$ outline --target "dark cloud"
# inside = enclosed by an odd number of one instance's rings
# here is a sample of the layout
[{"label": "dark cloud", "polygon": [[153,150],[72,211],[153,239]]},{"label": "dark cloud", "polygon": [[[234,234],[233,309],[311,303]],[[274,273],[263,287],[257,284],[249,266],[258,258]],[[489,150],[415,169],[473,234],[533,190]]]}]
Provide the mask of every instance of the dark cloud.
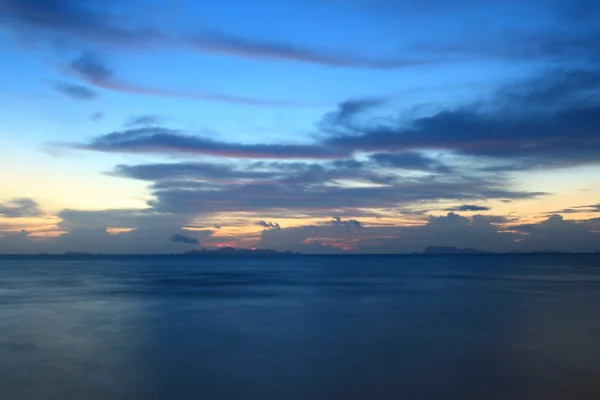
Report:
[{"label": "dark cloud", "polygon": [[196,238],[189,237],[185,235],[181,234],[175,234],[169,237],[169,238],[172,242],[188,244],[199,244],[199,240]]},{"label": "dark cloud", "polygon": [[503,225],[512,219],[501,216],[481,216],[465,217],[451,212],[444,216],[430,217],[425,224],[418,226],[392,226],[364,227],[358,230],[342,229],[327,224],[284,228],[277,232],[263,231],[258,246],[284,250],[313,252],[312,247],[305,244],[325,246],[325,250],[314,251],[334,253],[336,248],[357,253],[404,253],[421,252],[428,246],[467,248],[498,252],[550,250],[582,252],[593,252],[600,247],[600,234],[597,229],[600,224],[600,219],[581,221],[566,221],[560,216],[554,216],[537,224],[511,226],[508,231]]},{"label": "dark cloud", "polygon": [[155,198],[149,203],[156,211],[189,214],[227,212],[269,212],[288,216],[292,213],[335,215],[358,213],[362,209],[394,209],[411,202],[447,200],[451,202],[494,199],[519,199],[536,197],[545,193],[511,190],[503,175],[485,176],[452,175],[402,176],[402,170],[390,168],[380,171],[368,162],[349,160],[313,162],[253,161],[221,163],[178,163],[127,165],[118,165],[111,174],[124,177],[152,182],[150,188]]},{"label": "dark cloud", "polygon": [[278,230],[282,229],[278,223],[268,222],[261,220],[256,222],[256,225],[261,226],[267,229]]},{"label": "dark cloud", "polygon": [[42,212],[37,202],[32,199],[26,198],[16,198],[0,204],[0,215],[7,218],[17,218],[36,217],[42,215]]},{"label": "dark cloud", "polygon": [[359,221],[355,219],[342,220],[340,216],[336,216],[328,223],[334,226],[341,227],[363,228],[363,224]]},{"label": "dark cloud", "polygon": [[114,70],[107,67],[97,56],[90,53],[85,53],[73,60],[70,64],[70,69],[87,81],[98,84],[106,81],[114,74]]},{"label": "dark cloud", "polygon": [[[513,86],[501,90],[492,102],[451,110],[445,110],[432,115],[417,118],[410,122],[401,121],[382,124],[375,122],[370,126],[360,126],[346,134],[336,134],[322,142],[327,147],[357,151],[376,152],[381,151],[402,152],[422,150],[440,150],[473,157],[479,157],[481,168],[489,172],[572,166],[600,162],[600,137],[597,130],[600,125],[600,98],[597,84],[600,74],[588,70],[575,72],[556,71],[541,78],[522,83],[519,91]],[[569,89],[558,90],[566,85]]]},{"label": "dark cloud", "polygon": [[339,104],[338,109],[334,114],[338,123],[341,121],[348,121],[370,109],[378,107],[385,103],[383,99],[371,98],[365,98],[361,99],[354,99],[345,101]]},{"label": "dark cloud", "polygon": [[380,101],[370,101],[342,105],[336,115],[345,115],[341,120],[337,117],[325,118],[330,127],[325,129],[328,135],[310,144],[291,144],[271,143],[249,144],[220,142],[203,137],[188,135],[180,131],[156,126],[114,132],[96,138],[91,142],[77,147],[85,149],[112,152],[192,153],[221,156],[251,158],[307,158],[316,159],[337,158],[342,163],[353,163],[358,169],[365,163],[348,158],[356,152],[377,153],[370,156],[370,161],[382,166],[417,170],[439,174],[456,172],[455,168],[423,155],[423,151],[433,150],[475,158],[472,170],[487,173],[509,172],[530,169],[559,168],[600,162],[600,137],[596,129],[600,124],[600,72],[589,70],[556,70],[531,80],[504,86],[488,101],[455,109],[446,109],[430,115],[416,117],[410,121],[389,118],[384,121],[377,119],[357,123],[351,115],[377,106]]},{"label": "dark cloud", "polygon": [[600,249],[600,233],[598,219],[584,220],[565,220],[562,215],[555,214],[548,217],[548,219],[536,224],[524,224],[511,227],[511,229],[526,234],[522,246],[528,250],[547,250],[558,251],[591,252]]},{"label": "dark cloud", "polygon": [[250,158],[271,158],[275,159],[296,158],[311,158],[315,159],[334,158],[349,154],[346,150],[338,151],[318,145],[272,144],[246,144],[222,142],[204,137],[187,135],[177,130],[159,127],[145,127],[110,133],[96,138],[87,144],[75,146],[84,149],[111,152],[156,153],[190,153],[229,157]]},{"label": "dark cloud", "polygon": [[226,185],[217,188],[189,185],[182,181],[178,187],[155,188],[153,192],[156,198],[148,203],[160,212],[187,213],[239,212],[261,211],[266,212],[278,212],[285,210],[291,213],[362,208],[395,208],[402,204],[418,201],[453,200],[493,199],[498,198],[531,198],[544,194],[540,193],[507,190],[492,183],[475,185],[468,181],[457,182],[421,181],[415,181],[395,184],[394,186],[370,187],[348,187],[323,184],[294,185],[252,184]]},{"label": "dark cloud", "polygon": [[491,208],[486,206],[484,206],[465,204],[467,205],[462,205],[454,207],[448,208],[447,207],[446,211],[457,212],[472,212],[483,211],[487,211],[491,210]]},{"label": "dark cloud", "polygon": [[265,212],[287,214],[300,211],[308,214],[365,215],[360,209],[377,209],[393,208],[415,201],[457,200],[523,198],[530,198],[544,194],[509,190],[505,181],[500,178],[493,180],[459,176],[443,175],[439,177],[404,177],[399,174],[389,176],[389,169],[382,176],[367,163],[341,162],[336,161],[320,163],[290,162],[198,163],[179,163],[128,165],[118,165],[111,174],[124,177],[152,182],[151,189],[156,198],[149,203],[160,212],[188,213],[245,212]]},{"label": "dark cloud", "polygon": [[278,249],[286,249],[294,251],[302,251],[307,243],[317,243],[334,248],[339,248],[359,253],[402,253],[421,252],[428,246],[436,246],[473,247],[484,250],[507,251],[511,249],[515,239],[522,235],[501,232],[497,226],[492,224],[488,219],[477,216],[468,218],[450,212],[447,216],[430,217],[424,225],[418,226],[369,226],[358,229],[339,229],[340,226],[328,224],[285,228],[276,233],[267,231],[262,232],[260,246]]},{"label": "dark cloud", "polygon": [[454,170],[452,168],[434,159],[425,156],[417,152],[405,152],[403,153],[379,153],[371,155],[371,159],[380,165],[409,170],[440,173],[450,173]]},{"label": "dark cloud", "polygon": [[92,100],[98,97],[98,93],[95,91],[84,86],[62,82],[52,82],[52,88],[58,92],[63,94],[73,99],[78,100]]},{"label": "dark cloud", "polygon": [[[419,252],[428,246],[446,246],[502,252],[547,250],[581,252],[591,252],[600,249],[600,218],[576,221],[566,220],[561,215],[553,215],[539,223],[514,225],[514,219],[503,216],[486,216],[478,215],[467,217],[454,213],[449,213],[445,216],[429,217],[423,225],[414,226],[380,225],[364,226],[357,221],[338,218],[313,225],[282,228],[276,223],[261,220],[256,224],[268,228],[262,231],[257,247],[297,251],[308,253],[337,253],[344,252],[367,253],[404,253]],[[186,224],[186,219],[172,214],[162,214],[147,210],[115,210],[95,211],[67,210],[59,214],[64,218],[59,226],[68,231],[59,237],[40,238],[32,237],[27,231],[15,232],[1,232],[0,237],[0,253],[25,253],[79,251],[114,254],[172,253],[181,251],[181,243],[197,245],[206,238],[210,243],[213,230],[192,231],[180,228]],[[111,234],[103,225],[110,227],[131,227],[129,231]]]},{"label": "dark cloud", "polygon": [[337,132],[341,129],[343,131],[356,131],[360,133],[360,131],[356,126],[358,118],[365,115],[368,111],[377,109],[385,105],[386,101],[381,98],[364,98],[362,99],[351,99],[339,103],[336,110],[325,115],[323,117],[319,124],[322,130],[333,134]]}]

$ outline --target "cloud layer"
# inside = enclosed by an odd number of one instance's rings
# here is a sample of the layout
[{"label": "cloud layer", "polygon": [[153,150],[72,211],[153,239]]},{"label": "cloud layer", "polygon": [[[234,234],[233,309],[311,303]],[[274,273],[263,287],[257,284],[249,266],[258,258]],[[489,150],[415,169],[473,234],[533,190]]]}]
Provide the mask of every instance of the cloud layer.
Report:
[{"label": "cloud layer", "polygon": [[[312,225],[284,227],[275,222],[263,221],[255,222],[262,229],[254,247],[315,253],[404,253],[421,252],[428,246],[438,246],[463,248],[468,247],[497,252],[533,251],[544,250],[575,252],[592,252],[600,250],[600,218],[584,220],[565,220],[561,215],[553,215],[538,223],[508,223],[509,218],[478,215],[467,217],[454,213],[436,217],[430,216],[423,225],[409,226],[367,224],[356,219],[344,219],[337,217]],[[55,238],[32,237],[27,231],[0,233],[0,253],[24,253],[80,251],[111,254],[174,253],[202,247],[203,243],[210,245],[212,240],[221,241],[213,229],[193,230],[173,228],[182,223],[180,216],[147,210],[113,210],[96,212],[90,211],[66,210],[60,214],[63,219],[59,225],[69,230]],[[110,233],[108,228],[126,226],[131,229],[116,233]]]}]

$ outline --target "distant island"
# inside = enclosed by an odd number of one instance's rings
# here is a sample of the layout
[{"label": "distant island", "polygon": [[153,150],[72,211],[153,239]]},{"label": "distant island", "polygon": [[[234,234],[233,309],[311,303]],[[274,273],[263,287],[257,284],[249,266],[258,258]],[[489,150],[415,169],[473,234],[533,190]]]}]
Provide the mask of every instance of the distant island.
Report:
[{"label": "distant island", "polygon": [[[280,251],[269,249],[251,249],[228,247],[220,247],[215,249],[210,249],[192,250],[181,253],[161,254],[137,254],[137,255],[160,256],[174,256],[197,257],[224,256],[281,256],[300,255],[302,254],[289,251]],[[108,256],[116,256],[120,254],[111,254],[84,252],[69,251],[62,254],[39,253],[37,256],[59,256],[79,258],[90,258]],[[135,255],[133,254],[122,254],[125,255]]]},{"label": "distant island", "polygon": [[203,249],[201,250],[193,250],[182,253],[180,255],[189,256],[209,256],[232,255],[248,256],[265,255],[299,255],[302,253],[296,253],[289,251],[285,251],[283,252],[275,250],[269,249],[240,249],[232,247],[222,247],[212,250]]},{"label": "distant island", "polygon": [[427,255],[428,254],[492,254],[491,252],[478,250],[471,248],[463,248],[463,249],[455,247],[447,246],[427,246],[421,254]]},{"label": "distant island", "polygon": [[[181,257],[192,258],[215,257],[234,257],[238,256],[243,257],[262,256],[267,257],[272,256],[277,257],[284,256],[288,257],[293,256],[340,256],[344,257],[361,256],[367,256],[374,255],[368,253],[350,252],[330,254],[311,254],[289,251],[281,251],[270,249],[251,249],[230,247],[228,246],[211,249],[199,249],[178,253],[146,254],[135,254],[131,253],[121,254],[97,253],[88,252],[68,251],[64,253],[48,253],[46,252],[34,254],[0,254],[0,256],[17,256],[47,258],[63,257],[76,259],[87,258],[107,258],[137,256],[160,257]],[[476,248],[460,248],[452,246],[427,246],[422,252],[400,253],[382,253],[381,255],[401,255],[417,256],[440,255],[470,255],[474,254],[483,255],[512,255],[579,254],[564,251],[540,250],[525,251],[519,250],[508,252],[496,252],[474,249]],[[600,250],[595,251],[587,254],[600,254]]]}]

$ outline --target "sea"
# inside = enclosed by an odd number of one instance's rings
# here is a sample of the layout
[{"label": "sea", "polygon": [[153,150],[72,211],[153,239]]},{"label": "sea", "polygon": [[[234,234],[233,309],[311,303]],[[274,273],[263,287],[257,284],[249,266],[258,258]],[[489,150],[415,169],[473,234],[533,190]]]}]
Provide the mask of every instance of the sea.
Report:
[{"label": "sea", "polygon": [[0,400],[39,399],[80,400],[229,399],[346,399],[528,399],[600,399],[600,254],[562,255],[555,254],[505,255],[470,255],[201,257],[159,256],[55,257],[0,256]]}]

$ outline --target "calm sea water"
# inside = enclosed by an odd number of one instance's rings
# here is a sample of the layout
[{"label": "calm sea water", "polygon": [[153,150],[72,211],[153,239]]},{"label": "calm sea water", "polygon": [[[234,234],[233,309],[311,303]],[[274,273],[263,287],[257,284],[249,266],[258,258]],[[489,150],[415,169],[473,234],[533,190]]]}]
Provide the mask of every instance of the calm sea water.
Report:
[{"label": "calm sea water", "polygon": [[58,399],[62,400],[133,399],[600,399],[600,255],[470,256],[393,256],[188,259],[184,258],[120,257],[91,260],[45,259],[0,257],[0,399]]}]

